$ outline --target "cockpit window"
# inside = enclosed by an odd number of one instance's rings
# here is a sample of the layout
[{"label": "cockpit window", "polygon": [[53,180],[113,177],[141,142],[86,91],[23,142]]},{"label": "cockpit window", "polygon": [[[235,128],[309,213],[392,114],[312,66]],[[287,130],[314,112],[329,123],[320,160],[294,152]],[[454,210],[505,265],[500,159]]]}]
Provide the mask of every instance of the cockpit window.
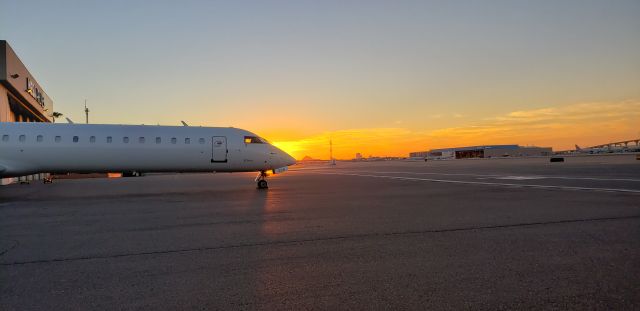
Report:
[{"label": "cockpit window", "polygon": [[267,141],[259,137],[253,136],[245,136],[244,139],[245,144],[264,144],[268,143]]}]

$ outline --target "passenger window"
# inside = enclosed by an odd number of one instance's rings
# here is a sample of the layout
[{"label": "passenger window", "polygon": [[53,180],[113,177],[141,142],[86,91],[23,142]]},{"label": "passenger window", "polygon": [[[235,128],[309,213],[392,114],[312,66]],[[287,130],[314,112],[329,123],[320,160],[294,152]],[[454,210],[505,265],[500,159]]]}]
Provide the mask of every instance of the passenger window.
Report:
[{"label": "passenger window", "polygon": [[199,144],[204,144],[205,143],[205,139],[204,138],[200,138],[199,140]]},{"label": "passenger window", "polygon": [[141,143],[141,144],[145,143],[145,137],[139,137],[139,143]]},{"label": "passenger window", "polygon": [[2,137],[2,141],[4,142],[8,142],[9,140],[9,135],[3,135]]},{"label": "passenger window", "polygon": [[113,137],[109,136],[106,138],[106,142],[108,143],[112,143],[112,138]]},{"label": "passenger window", "polygon": [[161,137],[156,137],[155,142],[156,140],[156,144],[160,144],[161,142]]},{"label": "passenger window", "polygon": [[173,137],[175,138],[171,138],[171,142],[172,144],[176,144],[177,142],[177,138]]},{"label": "passenger window", "polygon": [[127,137],[123,137],[123,143],[129,143],[129,138]]},{"label": "passenger window", "polygon": [[185,138],[184,144],[185,143],[186,144],[190,144],[190,138]]},{"label": "passenger window", "polygon": [[263,139],[259,137],[253,136],[245,136],[244,139],[245,144],[262,144],[267,143],[266,140]]},{"label": "passenger window", "polygon": [[90,136],[90,141],[89,139],[90,143],[95,143],[96,139],[96,137],[94,136]]},{"label": "passenger window", "polygon": [[61,136],[55,136],[55,139],[54,139],[56,143],[62,142],[61,141]]},{"label": "passenger window", "polygon": [[38,135],[36,139],[38,143],[39,142],[42,142],[43,140],[43,136],[42,135]]},{"label": "passenger window", "polygon": [[24,135],[20,135],[19,137],[19,141],[21,142],[25,142],[26,140],[26,136]]},{"label": "passenger window", "polygon": [[76,143],[79,141],[79,137],[78,136],[74,136],[73,138],[73,142]]}]

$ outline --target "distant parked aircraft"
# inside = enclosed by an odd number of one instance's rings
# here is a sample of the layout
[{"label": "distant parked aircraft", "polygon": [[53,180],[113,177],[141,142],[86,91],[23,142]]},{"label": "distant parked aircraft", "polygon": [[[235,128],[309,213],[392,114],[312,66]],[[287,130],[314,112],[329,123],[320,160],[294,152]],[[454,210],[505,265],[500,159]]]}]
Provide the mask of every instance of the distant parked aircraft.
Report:
[{"label": "distant parked aircraft", "polygon": [[640,149],[636,146],[632,146],[608,145],[600,147],[600,146],[597,147],[581,148],[577,145],[575,145],[576,149],[576,152],[581,153],[597,154],[602,153],[613,153],[634,152]]},{"label": "distant parked aircraft", "polygon": [[172,126],[110,125],[43,123],[2,122],[0,126],[0,177],[16,177],[42,172],[56,173],[123,172],[245,172],[256,171],[260,173],[256,179],[258,188],[268,188],[266,177],[269,170],[278,173],[285,171],[296,162],[291,156],[249,131],[235,128]]},{"label": "distant parked aircraft", "polygon": [[576,152],[581,153],[587,153],[591,154],[604,153],[609,151],[605,148],[583,148],[579,147],[576,143],[575,148],[576,148]]}]

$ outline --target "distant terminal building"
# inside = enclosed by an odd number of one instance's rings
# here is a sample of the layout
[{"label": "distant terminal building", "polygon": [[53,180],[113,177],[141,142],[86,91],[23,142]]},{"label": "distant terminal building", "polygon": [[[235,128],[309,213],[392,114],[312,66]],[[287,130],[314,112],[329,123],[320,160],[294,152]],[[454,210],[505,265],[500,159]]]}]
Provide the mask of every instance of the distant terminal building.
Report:
[{"label": "distant terminal building", "polygon": [[427,151],[415,152],[410,153],[410,158],[422,158],[431,160],[442,159],[457,159],[480,158],[518,157],[541,156],[550,156],[553,152],[551,147],[524,147],[517,145],[486,145],[484,146],[476,146],[449,148],[435,149]]},{"label": "distant terminal building", "polygon": [[409,154],[409,158],[416,159],[423,159],[428,157],[429,151],[422,151],[418,152],[412,152]]},{"label": "distant terminal building", "polygon": [[[42,87],[31,74],[6,41],[0,39],[0,122],[52,122],[53,103]],[[27,181],[42,178],[41,174],[29,176],[17,178],[10,178],[0,179],[0,184],[6,184],[17,181]]]}]

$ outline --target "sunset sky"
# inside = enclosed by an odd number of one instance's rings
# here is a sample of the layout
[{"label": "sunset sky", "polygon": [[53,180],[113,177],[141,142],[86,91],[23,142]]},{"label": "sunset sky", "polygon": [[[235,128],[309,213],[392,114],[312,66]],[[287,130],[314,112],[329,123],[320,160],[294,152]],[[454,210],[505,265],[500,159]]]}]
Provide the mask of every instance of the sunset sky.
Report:
[{"label": "sunset sky", "polygon": [[357,151],[366,156],[405,156],[410,152],[435,148],[483,144],[512,144],[550,146],[557,150],[640,137],[640,1],[516,1],[154,1],[0,1],[0,39],[6,39],[54,101],[54,109],[75,120],[83,121],[83,101],[87,98],[93,123],[152,124],[178,125],[182,119],[192,125],[241,127],[259,134],[297,157],[328,158],[328,139],[332,138],[336,158],[352,158]]}]

